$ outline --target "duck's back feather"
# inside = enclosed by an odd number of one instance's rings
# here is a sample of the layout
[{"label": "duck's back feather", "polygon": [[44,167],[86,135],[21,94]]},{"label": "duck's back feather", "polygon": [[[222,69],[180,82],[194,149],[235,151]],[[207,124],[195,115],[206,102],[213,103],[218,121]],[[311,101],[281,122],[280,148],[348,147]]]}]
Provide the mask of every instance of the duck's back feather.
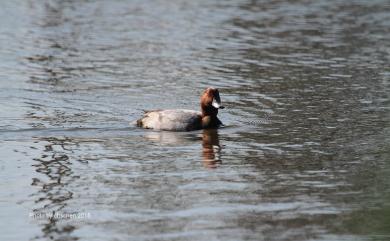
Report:
[{"label": "duck's back feather", "polygon": [[176,110],[158,110],[146,112],[142,118],[137,121],[137,125],[141,127],[146,128],[158,130],[181,131],[187,131],[201,129],[202,127],[202,121],[201,112],[197,111],[180,109]]}]

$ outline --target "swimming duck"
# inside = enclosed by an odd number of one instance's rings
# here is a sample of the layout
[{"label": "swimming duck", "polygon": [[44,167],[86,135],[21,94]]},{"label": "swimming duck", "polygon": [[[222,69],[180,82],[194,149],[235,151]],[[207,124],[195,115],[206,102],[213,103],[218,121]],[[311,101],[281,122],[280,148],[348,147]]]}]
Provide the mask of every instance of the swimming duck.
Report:
[{"label": "swimming duck", "polygon": [[222,122],[217,118],[218,110],[224,108],[221,104],[221,102],[218,89],[214,88],[207,88],[203,93],[200,100],[201,112],[192,110],[178,109],[159,110],[147,111],[141,119],[137,120],[137,126],[149,129],[173,131],[190,131],[202,129],[217,128],[222,125]]}]

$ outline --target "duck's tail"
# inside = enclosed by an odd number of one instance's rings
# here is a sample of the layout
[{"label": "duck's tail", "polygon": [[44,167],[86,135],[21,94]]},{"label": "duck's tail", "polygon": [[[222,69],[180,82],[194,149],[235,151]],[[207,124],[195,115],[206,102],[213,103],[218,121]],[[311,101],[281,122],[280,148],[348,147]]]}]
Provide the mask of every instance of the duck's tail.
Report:
[{"label": "duck's tail", "polygon": [[143,119],[143,118],[136,120],[134,124],[136,124],[136,126],[141,127],[143,127],[143,121],[142,123]]}]

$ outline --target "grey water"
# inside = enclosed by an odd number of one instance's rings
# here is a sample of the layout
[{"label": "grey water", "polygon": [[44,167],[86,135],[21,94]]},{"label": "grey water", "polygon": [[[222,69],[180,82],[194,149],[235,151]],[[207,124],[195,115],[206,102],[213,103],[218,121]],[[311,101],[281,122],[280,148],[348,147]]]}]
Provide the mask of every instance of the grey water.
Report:
[{"label": "grey water", "polygon": [[[58,0],[6,0],[0,4],[0,240],[276,240],[390,240],[390,2],[386,0],[360,1],[354,0],[284,1],[216,1],[152,0],[148,1]],[[218,88],[225,108],[218,116],[226,126],[217,130],[204,130],[185,133],[144,130],[132,125],[145,109],[170,108],[199,109],[199,99],[203,90],[210,86]]]}]

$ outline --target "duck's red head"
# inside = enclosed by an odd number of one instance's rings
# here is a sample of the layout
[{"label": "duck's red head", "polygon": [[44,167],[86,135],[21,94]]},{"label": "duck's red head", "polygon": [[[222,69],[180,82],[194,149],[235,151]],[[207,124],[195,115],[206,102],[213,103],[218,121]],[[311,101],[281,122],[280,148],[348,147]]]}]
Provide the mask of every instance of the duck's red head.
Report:
[{"label": "duck's red head", "polygon": [[201,97],[201,102],[200,100],[201,105],[202,115],[205,116],[216,116],[218,113],[218,109],[222,109],[225,107],[221,105],[221,100],[220,98],[218,89],[209,87],[204,92]]}]

